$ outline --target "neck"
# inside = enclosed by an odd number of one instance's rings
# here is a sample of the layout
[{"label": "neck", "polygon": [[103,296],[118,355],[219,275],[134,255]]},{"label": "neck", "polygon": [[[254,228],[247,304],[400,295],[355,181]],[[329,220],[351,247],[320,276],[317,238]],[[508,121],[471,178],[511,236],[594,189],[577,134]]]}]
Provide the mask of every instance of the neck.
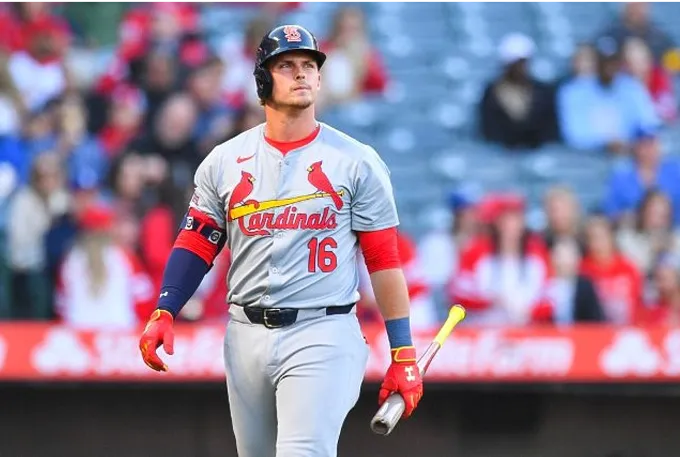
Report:
[{"label": "neck", "polygon": [[268,105],[265,108],[266,121],[265,132],[265,136],[271,140],[283,142],[290,142],[299,140],[305,138],[313,132],[317,125],[314,109],[310,108],[302,110],[291,110],[277,109]]}]

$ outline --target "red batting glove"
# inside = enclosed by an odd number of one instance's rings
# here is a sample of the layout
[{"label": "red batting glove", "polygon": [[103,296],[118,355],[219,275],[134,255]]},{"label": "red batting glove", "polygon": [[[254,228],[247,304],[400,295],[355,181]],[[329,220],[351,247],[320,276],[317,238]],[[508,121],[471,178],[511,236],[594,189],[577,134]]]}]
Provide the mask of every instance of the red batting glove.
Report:
[{"label": "red batting glove", "polygon": [[392,362],[388,369],[380,389],[379,396],[379,406],[383,404],[392,393],[397,392],[402,396],[405,402],[405,410],[401,418],[408,418],[413,412],[417,406],[423,394],[423,389],[422,380],[416,362],[416,354],[414,346],[407,346],[394,349],[391,350]]},{"label": "red batting glove", "polygon": [[152,313],[140,339],[139,347],[145,364],[156,371],[168,372],[168,368],[159,357],[156,352],[157,348],[162,344],[165,351],[168,355],[174,354],[174,340],[173,323],[174,319],[170,312],[157,309]]}]

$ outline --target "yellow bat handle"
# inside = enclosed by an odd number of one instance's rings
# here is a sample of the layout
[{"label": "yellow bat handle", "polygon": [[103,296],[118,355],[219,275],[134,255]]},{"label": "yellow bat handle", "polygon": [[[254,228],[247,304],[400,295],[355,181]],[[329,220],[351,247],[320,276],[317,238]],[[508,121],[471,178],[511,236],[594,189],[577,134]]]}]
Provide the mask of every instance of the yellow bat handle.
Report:
[{"label": "yellow bat handle", "polygon": [[462,321],[466,317],[466,312],[464,308],[460,305],[454,305],[450,310],[447,318],[445,322],[435,337],[434,340],[440,347],[443,346],[444,342],[449,336],[452,332],[456,325]]}]

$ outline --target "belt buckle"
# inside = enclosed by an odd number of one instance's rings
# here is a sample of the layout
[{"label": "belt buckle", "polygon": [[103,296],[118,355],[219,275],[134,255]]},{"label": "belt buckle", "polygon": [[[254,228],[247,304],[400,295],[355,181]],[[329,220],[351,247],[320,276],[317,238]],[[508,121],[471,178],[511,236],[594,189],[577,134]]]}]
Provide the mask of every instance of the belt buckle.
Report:
[{"label": "belt buckle", "polygon": [[279,318],[278,324],[274,324],[270,323],[269,318],[270,320],[270,312],[273,316],[280,317],[281,312],[280,309],[273,308],[263,309],[263,323],[266,328],[273,329],[284,327],[281,322]]}]

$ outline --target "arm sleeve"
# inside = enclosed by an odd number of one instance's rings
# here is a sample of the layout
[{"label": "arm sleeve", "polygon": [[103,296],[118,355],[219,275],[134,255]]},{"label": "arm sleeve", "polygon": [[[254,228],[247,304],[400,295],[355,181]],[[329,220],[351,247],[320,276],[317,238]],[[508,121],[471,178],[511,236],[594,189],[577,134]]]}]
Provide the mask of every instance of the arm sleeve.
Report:
[{"label": "arm sleeve", "polygon": [[369,232],[398,226],[399,222],[395,199],[389,171],[386,165],[374,150],[370,149],[368,156],[359,164],[354,184],[354,193],[351,204],[351,229],[358,232]]},{"label": "arm sleeve", "polygon": [[390,228],[373,232],[357,232],[357,234],[362,252],[369,274],[382,270],[394,268],[399,268],[401,265],[399,254],[396,228]]}]

